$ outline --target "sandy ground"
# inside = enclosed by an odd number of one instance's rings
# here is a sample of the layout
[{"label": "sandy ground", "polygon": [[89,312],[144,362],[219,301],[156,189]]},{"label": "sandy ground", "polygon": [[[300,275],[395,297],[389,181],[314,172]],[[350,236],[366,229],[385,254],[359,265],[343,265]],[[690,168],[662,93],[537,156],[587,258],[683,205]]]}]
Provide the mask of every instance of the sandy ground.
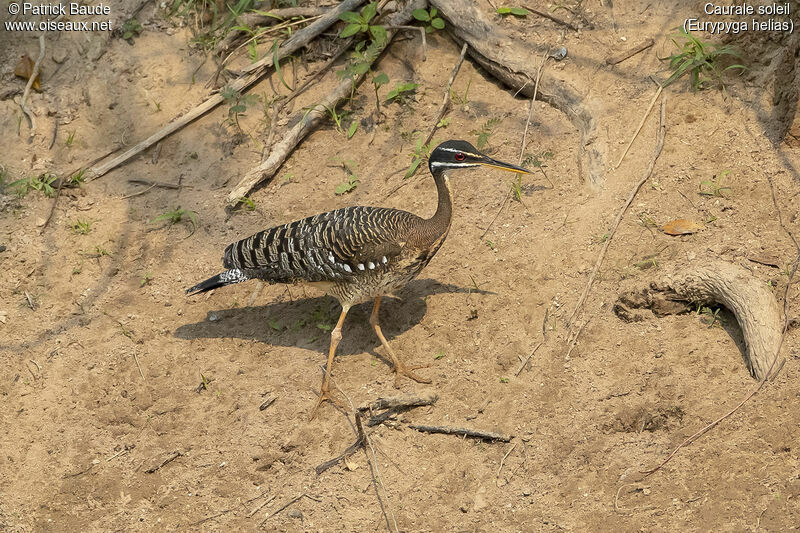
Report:
[{"label": "sandy ground", "polygon": [[[63,191],[48,227],[40,233],[53,201],[38,192],[3,196],[0,217],[0,529],[11,531],[129,531],[160,530],[381,531],[388,528],[377,495],[401,531],[786,531],[800,524],[797,402],[798,337],[790,327],[783,348],[786,366],[759,395],[649,478],[638,473],[659,463],[684,439],[733,407],[756,386],[742,362],[743,342],[734,317],[724,310],[713,327],[697,313],[626,323],[611,310],[622,285],[646,283],[672,262],[712,255],[743,266],[772,288],[781,305],[795,248],[780,225],[767,178],[771,176],[785,225],[797,234],[797,149],[769,140],[770,77],[731,77],[725,94],[715,90],[692,92],[685,80],[669,87],[665,149],[617,231],[581,318],[581,335],[569,356],[567,324],[613,220],[652,155],[658,120],[653,112],[620,168],[612,169],[655,92],[649,76],[668,77],[661,58],[673,52],[668,37],[685,18],[701,14],[701,3],[652,4],[618,0],[612,8],[586,1],[583,13],[595,26],[575,32],[536,16],[492,20],[532,46],[567,46],[568,59],[548,64],[542,76],[565,80],[595,106],[598,142],[605,147],[603,181],[592,187],[580,165],[580,135],[566,114],[536,101],[526,155],[539,155],[546,167],[521,181],[521,200],[507,199],[513,178],[498,172],[467,171],[454,180],[456,210],[450,237],[425,272],[382,306],[383,329],[396,351],[434,383],[426,385],[395,379],[367,322],[369,306],[356,307],[348,316],[334,371],[336,385],[356,406],[399,393],[434,391],[440,400],[370,430],[382,487],[376,490],[364,451],[317,476],[314,467],[342,453],[356,438],[346,417],[328,404],[310,421],[338,302],[301,287],[268,286],[250,306],[251,282],[189,299],[184,288],[220,271],[223,247],[260,229],[346,205],[387,205],[429,216],[435,208],[435,188],[426,169],[397,191],[417,138],[429,132],[459,48],[444,31],[429,35],[426,62],[416,32],[397,40],[376,66],[393,81],[414,81],[419,89],[405,102],[382,105],[387,117],[377,125],[371,84],[362,86],[346,109],[361,125],[351,140],[329,124],[309,135],[270,182],[253,193],[254,210],[225,211],[224,197],[245,172],[259,163],[269,121],[256,103],[233,125],[225,104],[104,177]],[[48,36],[41,91],[30,93],[37,126],[33,141],[18,106],[24,82],[11,73],[20,55],[38,56],[38,41],[29,35],[0,32],[2,159],[5,183],[45,172],[63,175],[118,147],[138,142],[203,100],[216,67],[211,57],[191,44],[193,26],[149,3],[138,16],[144,29],[132,44],[110,34],[74,32]],[[477,143],[476,129],[495,121],[486,150],[498,159],[517,162],[529,105],[467,59],[453,87],[466,101],[456,101],[436,139],[461,138]],[[419,433],[410,424],[458,426],[513,435],[510,444]],[[275,137],[337,83],[332,72],[295,102]],[[654,228],[678,217],[703,222],[702,231],[673,238]],[[652,36],[656,46],[615,66],[604,59]],[[334,188],[345,180],[342,159],[354,162],[359,183],[351,193],[336,196]],[[197,213],[197,224],[152,222],[177,206]],[[289,92],[274,75],[249,92],[258,96]],[[322,64],[311,56],[296,63],[299,84]],[[179,184],[177,190],[138,185],[131,178]],[[718,196],[700,195],[717,178],[725,188]],[[797,288],[789,291],[789,318],[796,316]],[[518,376],[520,363],[544,338],[544,342]],[[79,221],[92,223],[86,235],[72,228]],[[772,257],[777,268],[750,261]],[[130,8],[110,3],[118,18]],[[240,53],[232,68],[249,63]]]}]

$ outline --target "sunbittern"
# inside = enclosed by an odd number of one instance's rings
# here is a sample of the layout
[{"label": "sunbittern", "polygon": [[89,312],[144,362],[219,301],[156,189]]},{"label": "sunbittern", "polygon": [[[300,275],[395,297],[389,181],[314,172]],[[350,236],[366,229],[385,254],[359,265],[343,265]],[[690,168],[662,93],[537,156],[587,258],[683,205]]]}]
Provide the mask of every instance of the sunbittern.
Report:
[{"label": "sunbittern", "polygon": [[449,175],[453,171],[472,167],[485,166],[520,173],[530,173],[526,169],[495,160],[481,153],[466,141],[452,140],[441,144],[432,151],[428,165],[437,187],[438,205],[433,217],[426,219],[402,210],[378,207],[346,207],[262,231],[228,246],[224,251],[223,265],[227,270],[188,289],[187,293],[194,294],[256,278],[271,283],[307,282],[325,290],[339,300],[343,309],[332,333],[327,363],[319,398],[311,417],[325,399],[330,399],[329,383],[335,351],[342,337],[341,331],[347,312],[354,305],[374,298],[374,303],[369,321],[394,366],[394,371],[418,382],[431,382],[418,376],[401,362],[387,342],[379,324],[379,309],[382,296],[408,283],[427,265],[442,245],[450,228],[453,214]]}]

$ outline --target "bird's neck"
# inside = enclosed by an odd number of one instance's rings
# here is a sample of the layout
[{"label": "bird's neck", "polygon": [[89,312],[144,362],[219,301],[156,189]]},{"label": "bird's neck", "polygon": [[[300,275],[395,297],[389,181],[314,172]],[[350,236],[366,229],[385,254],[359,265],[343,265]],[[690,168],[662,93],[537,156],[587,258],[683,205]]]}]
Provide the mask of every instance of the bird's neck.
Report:
[{"label": "bird's neck", "polygon": [[432,172],[436,186],[438,195],[438,201],[436,211],[431,218],[426,219],[422,221],[422,227],[420,233],[423,242],[419,243],[424,247],[437,246],[448,232],[451,224],[453,212],[452,209],[452,198],[450,184],[446,170],[441,170],[437,169]]}]

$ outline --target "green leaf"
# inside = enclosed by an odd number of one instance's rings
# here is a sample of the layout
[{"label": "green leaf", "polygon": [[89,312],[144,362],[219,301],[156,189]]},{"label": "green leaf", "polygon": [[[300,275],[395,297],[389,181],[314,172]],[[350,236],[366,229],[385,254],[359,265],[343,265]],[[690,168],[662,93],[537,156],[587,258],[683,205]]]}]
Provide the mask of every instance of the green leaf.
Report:
[{"label": "green leaf", "polygon": [[348,139],[351,139],[356,132],[356,131],[358,127],[358,122],[355,121],[351,123],[351,124],[348,131],[347,136]]},{"label": "green leaf", "polygon": [[278,43],[277,38],[273,44],[273,64],[275,68],[277,74],[280,80],[285,87],[291,91],[292,89],[286,82],[283,76],[280,66],[280,60],[278,56]]},{"label": "green leaf", "polygon": [[439,30],[444,29],[445,25],[443,19],[439,18],[434,18],[431,22],[431,26],[434,28]]},{"label": "green leaf", "polygon": [[353,23],[347,25],[340,34],[340,38],[344,38],[349,37],[358,33],[361,31],[361,23]]},{"label": "green leaf", "polygon": [[363,21],[359,14],[352,12],[344,12],[339,16],[340,20],[353,24],[359,24]]},{"label": "green leaf", "polygon": [[412,11],[412,15],[416,20],[425,22],[429,21],[431,17],[425,9],[416,9]]},{"label": "green leaf", "polygon": [[415,173],[421,162],[421,158],[417,157],[414,157],[412,161],[411,165],[407,171],[406,172],[403,179],[407,179],[413,175]]},{"label": "green leaf", "polygon": [[376,43],[382,44],[386,42],[387,38],[387,32],[384,26],[378,25],[373,26],[369,26],[369,30],[373,37]]},{"label": "green leaf", "polygon": [[435,8],[431,8],[430,13],[430,17],[433,18],[438,14],[438,10]]},{"label": "green leaf", "polygon": [[361,15],[364,21],[368,23],[377,13],[377,3],[370,3],[362,9]]},{"label": "green leaf", "polygon": [[511,8],[510,13],[513,15],[523,17],[527,16],[530,12],[526,9],[518,7],[513,7],[515,8]]},{"label": "green leaf", "polygon": [[505,7],[500,7],[502,8],[497,8],[496,12],[501,15],[506,15],[511,13],[511,8]]},{"label": "green leaf", "polygon": [[387,74],[383,72],[381,72],[373,78],[372,83],[377,86],[379,87],[389,82],[389,78]]}]

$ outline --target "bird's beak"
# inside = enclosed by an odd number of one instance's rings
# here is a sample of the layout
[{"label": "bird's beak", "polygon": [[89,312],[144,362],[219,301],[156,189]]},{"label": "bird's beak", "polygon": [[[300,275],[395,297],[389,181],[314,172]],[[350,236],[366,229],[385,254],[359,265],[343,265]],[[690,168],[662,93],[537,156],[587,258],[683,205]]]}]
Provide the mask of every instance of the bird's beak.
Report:
[{"label": "bird's beak", "polygon": [[499,161],[488,157],[484,157],[484,158],[480,163],[482,165],[507,171],[517,173],[532,173],[529,170],[522,167]]}]

